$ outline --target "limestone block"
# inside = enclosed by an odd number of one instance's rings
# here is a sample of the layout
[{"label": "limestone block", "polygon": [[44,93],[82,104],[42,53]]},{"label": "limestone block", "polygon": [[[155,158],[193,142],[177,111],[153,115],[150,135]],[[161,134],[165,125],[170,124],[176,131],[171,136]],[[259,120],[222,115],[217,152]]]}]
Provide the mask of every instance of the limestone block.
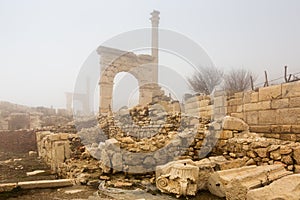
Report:
[{"label": "limestone block", "polygon": [[18,186],[22,189],[28,189],[45,188],[52,188],[61,187],[72,186],[74,181],[71,179],[59,179],[57,180],[44,180],[34,181],[18,182]]},{"label": "limestone block", "polygon": [[266,87],[260,88],[259,89],[259,101],[262,101],[274,99],[281,97],[281,85],[275,85],[273,86]]},{"label": "limestone block", "polygon": [[294,133],[300,133],[300,125],[292,125],[291,128],[291,132]]},{"label": "limestone block", "polygon": [[289,107],[289,99],[287,98],[283,99],[275,99],[271,101],[271,107],[272,109],[287,108]]},{"label": "limestone block", "polygon": [[250,103],[251,101],[251,95],[252,91],[246,91],[244,92],[243,101],[245,103]]},{"label": "limestone block", "polygon": [[246,200],[246,195],[249,190],[270,182],[271,181],[275,180],[287,175],[291,174],[291,172],[286,171],[282,165],[267,165],[265,166],[249,166],[238,168],[221,171],[215,172],[211,175],[208,181],[208,188],[211,193],[217,196],[221,197],[225,197],[229,200]]},{"label": "limestone block", "polygon": [[147,156],[144,160],[143,162],[143,166],[147,168],[153,167],[157,164],[156,163],[155,159],[151,156]]},{"label": "limestone block", "polygon": [[258,99],[259,96],[259,93],[258,92],[254,92],[252,93],[251,94],[251,103],[255,103],[258,102],[259,97]]},{"label": "limestone block", "polygon": [[275,181],[269,185],[261,188],[250,190],[247,194],[247,200],[263,200],[261,199],[268,200],[273,200],[277,199],[284,200],[299,200],[300,194],[300,174],[293,174],[295,175],[291,175],[287,176]]},{"label": "limestone block", "polygon": [[226,96],[217,96],[219,97],[214,97],[214,106],[217,107],[222,107],[226,105],[225,102],[226,104]]},{"label": "limestone block", "polygon": [[197,186],[198,190],[205,190],[209,189],[207,187],[208,179],[210,176],[214,171],[214,166],[215,164],[210,161],[210,160],[206,158],[195,162],[196,165],[199,169],[199,175],[197,183]]},{"label": "limestone block", "polygon": [[276,124],[299,124],[300,116],[300,108],[287,108],[285,109],[281,109],[277,110],[278,114],[277,115]]},{"label": "limestone block", "polygon": [[144,158],[148,155],[141,153],[126,153],[128,154],[124,154],[123,159],[124,159],[124,163],[127,165],[142,165]]},{"label": "limestone block", "polygon": [[258,118],[259,120],[258,116],[259,118],[258,113],[258,111],[253,111],[249,112],[246,112],[246,119],[245,121],[250,125],[254,124],[254,125],[258,124]]},{"label": "limestone block", "polygon": [[259,123],[257,124],[276,124],[276,120],[277,114],[276,110],[261,110],[263,111],[258,111],[258,112]]},{"label": "limestone block", "polygon": [[232,160],[227,160],[223,162],[216,162],[215,165],[216,165],[215,168],[217,170],[226,170],[230,169],[237,168],[245,166],[247,161],[248,161],[248,158],[244,157],[245,158],[239,158]]},{"label": "limestone block", "polygon": [[166,171],[170,172],[165,174],[165,173],[160,176],[156,177],[156,186],[161,192],[166,193],[172,193],[177,195],[177,197],[191,195],[195,195],[198,189],[197,185],[199,174],[199,168],[193,164],[183,163],[171,163],[173,164],[166,166],[169,168],[162,171]]},{"label": "limestone block", "polygon": [[294,82],[282,84],[282,96],[285,97],[299,97],[300,95],[300,81],[295,81],[297,82]]},{"label": "limestone block", "polygon": [[283,140],[296,141],[297,137],[296,138],[296,134],[290,134],[284,133],[286,134],[280,134],[280,139]]},{"label": "limestone block", "polygon": [[49,136],[49,140],[52,141],[56,141],[60,140],[60,135],[58,134],[50,134]]},{"label": "limestone block", "polygon": [[258,125],[256,126],[250,126],[250,130],[251,132],[262,133],[270,133],[271,131],[271,126],[269,125]]},{"label": "limestone block", "polygon": [[219,139],[228,139],[233,138],[233,132],[230,130],[221,130],[223,131],[218,131],[220,132]]},{"label": "limestone block", "polygon": [[119,142],[114,138],[112,138],[105,141],[105,146],[106,150],[111,151],[120,151],[120,147]]},{"label": "limestone block", "polygon": [[199,107],[204,107],[209,105],[210,104],[210,100],[204,99],[206,100],[201,100],[199,104],[201,106]]},{"label": "limestone block", "polygon": [[122,171],[123,169],[123,161],[122,154],[120,153],[114,153],[111,159],[111,166],[115,173],[117,171]]},{"label": "limestone block", "polygon": [[61,141],[57,141],[53,143],[52,148],[51,165],[51,169],[55,171],[55,173],[57,169],[65,160],[65,149],[64,151],[65,142]]},{"label": "limestone block", "polygon": [[300,107],[300,97],[292,97],[294,98],[290,98],[289,107],[293,108],[294,107]]},{"label": "limestone block", "polygon": [[223,129],[228,130],[244,131],[249,130],[249,127],[243,120],[233,117],[226,116],[223,120],[223,124],[222,125]]},{"label": "limestone block", "polygon": [[237,118],[242,119],[242,121],[245,117],[244,118],[244,113],[231,113],[231,116]]},{"label": "limestone block", "polygon": [[144,166],[140,165],[125,165],[124,167],[124,171],[128,173],[129,174],[145,174],[147,172],[152,171],[152,169],[146,168]]},{"label": "limestone block", "polygon": [[111,168],[111,163],[110,158],[106,150],[104,149],[102,149],[100,159],[101,157],[100,162],[100,167],[103,171],[105,173],[109,173]]}]

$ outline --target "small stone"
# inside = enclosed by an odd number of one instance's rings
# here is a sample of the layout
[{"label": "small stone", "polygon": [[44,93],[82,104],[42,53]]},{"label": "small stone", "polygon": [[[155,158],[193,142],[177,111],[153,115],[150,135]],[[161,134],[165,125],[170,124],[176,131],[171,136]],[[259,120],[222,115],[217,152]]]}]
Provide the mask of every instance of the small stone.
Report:
[{"label": "small stone", "polygon": [[274,151],[280,148],[280,145],[271,145],[268,150],[270,152]]},{"label": "small stone", "polygon": [[248,151],[247,154],[248,157],[253,158],[257,157],[256,153],[252,151]]},{"label": "small stone", "polygon": [[262,158],[266,158],[267,156],[267,148],[259,148],[254,150],[258,155],[258,156]]},{"label": "small stone", "polygon": [[286,155],[291,153],[292,151],[293,150],[289,147],[285,146],[281,146],[280,149],[280,154]]},{"label": "small stone", "polygon": [[252,165],[256,165],[256,163],[252,158],[248,160],[245,165],[247,166]]},{"label": "small stone", "polygon": [[281,161],[286,164],[288,165],[292,165],[293,164],[293,160],[292,160],[291,156],[287,155],[283,155]]},{"label": "small stone", "polygon": [[35,151],[29,151],[29,157],[37,157],[37,152]]},{"label": "small stone", "polygon": [[134,140],[130,137],[126,137],[122,138],[121,142],[122,140],[122,143],[130,144],[134,143]]},{"label": "small stone", "polygon": [[270,152],[270,158],[274,160],[280,160],[281,159],[281,155],[279,151],[280,150],[278,150]]},{"label": "small stone", "polygon": [[229,153],[229,156],[233,158],[236,158],[237,157],[235,153]]},{"label": "small stone", "polygon": [[100,176],[99,179],[102,180],[110,180],[110,177],[108,176],[102,175],[104,176]]},{"label": "small stone", "polygon": [[294,165],[294,172],[296,173],[300,173],[300,165]]},{"label": "small stone", "polygon": [[118,182],[114,183],[114,187],[119,188],[126,187],[130,187],[134,184],[133,183],[120,181],[116,181]]},{"label": "small stone", "polygon": [[293,171],[294,167],[293,165],[288,165],[287,169],[290,171]]}]

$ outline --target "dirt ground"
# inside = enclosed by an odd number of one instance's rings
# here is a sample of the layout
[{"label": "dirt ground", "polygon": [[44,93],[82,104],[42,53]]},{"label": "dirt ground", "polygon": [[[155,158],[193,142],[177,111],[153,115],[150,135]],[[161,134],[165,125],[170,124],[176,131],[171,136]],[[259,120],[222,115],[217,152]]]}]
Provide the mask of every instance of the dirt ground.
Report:
[{"label": "dirt ground", "polygon": [[[97,187],[79,185],[70,187],[49,189],[21,190],[17,190],[7,193],[0,193],[0,200],[20,200],[18,199],[27,200],[171,200],[178,199],[174,196],[166,195],[159,192],[153,192],[138,188],[129,190],[112,188],[108,188],[99,191]],[[27,154],[7,152],[0,152],[0,184],[3,183],[27,181],[50,179],[55,179],[57,178],[55,174],[51,174],[50,168],[41,160],[36,157],[31,157]],[[191,197],[189,198],[183,197],[179,199],[202,200],[216,200],[221,199],[212,195],[208,192],[199,192],[196,197]],[[31,176],[27,176],[25,172],[30,172],[36,170],[46,170],[42,175]]]}]

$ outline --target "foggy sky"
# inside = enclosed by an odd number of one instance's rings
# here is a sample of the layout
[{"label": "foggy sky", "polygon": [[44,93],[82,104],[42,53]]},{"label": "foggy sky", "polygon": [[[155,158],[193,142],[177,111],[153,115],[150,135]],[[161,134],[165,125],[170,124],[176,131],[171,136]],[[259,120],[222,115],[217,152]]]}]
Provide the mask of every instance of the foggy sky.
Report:
[{"label": "foggy sky", "polygon": [[217,67],[227,70],[234,68],[243,68],[250,69],[258,75],[258,82],[262,81],[263,71],[267,69],[270,80],[283,76],[283,66],[288,64],[290,73],[300,71],[300,22],[300,0],[280,0],[250,0],[246,1],[234,0],[215,0],[205,1],[195,0],[191,1],[167,0],[161,1],[155,0],[91,1],[68,0],[64,1],[53,0],[49,1],[29,0],[25,1],[9,0],[0,0],[0,100],[33,106],[44,106],[65,107],[65,99],[64,92],[72,92],[78,74],[87,57],[101,44],[112,37],[120,33],[150,26],[150,12],[155,9],[160,11],[160,27],[178,32],[190,38],[203,47]]}]

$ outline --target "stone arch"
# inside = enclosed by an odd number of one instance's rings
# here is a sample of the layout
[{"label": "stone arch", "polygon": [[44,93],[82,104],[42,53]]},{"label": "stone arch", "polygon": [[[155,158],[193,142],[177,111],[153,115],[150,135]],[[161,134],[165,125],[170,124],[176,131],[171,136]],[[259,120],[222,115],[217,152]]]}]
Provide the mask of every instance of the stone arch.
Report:
[{"label": "stone arch", "polygon": [[117,74],[121,72],[127,72],[134,76],[137,79],[139,88],[139,104],[144,105],[152,101],[152,98],[160,89],[155,81],[157,78],[157,74],[153,73],[155,69],[153,64],[155,60],[152,56],[148,55],[137,55],[133,53],[107,47],[100,46],[97,50],[98,54],[101,56],[100,62],[101,68],[100,80],[99,84],[100,94],[99,113],[107,113],[111,111],[112,100],[113,92],[114,79]]}]

